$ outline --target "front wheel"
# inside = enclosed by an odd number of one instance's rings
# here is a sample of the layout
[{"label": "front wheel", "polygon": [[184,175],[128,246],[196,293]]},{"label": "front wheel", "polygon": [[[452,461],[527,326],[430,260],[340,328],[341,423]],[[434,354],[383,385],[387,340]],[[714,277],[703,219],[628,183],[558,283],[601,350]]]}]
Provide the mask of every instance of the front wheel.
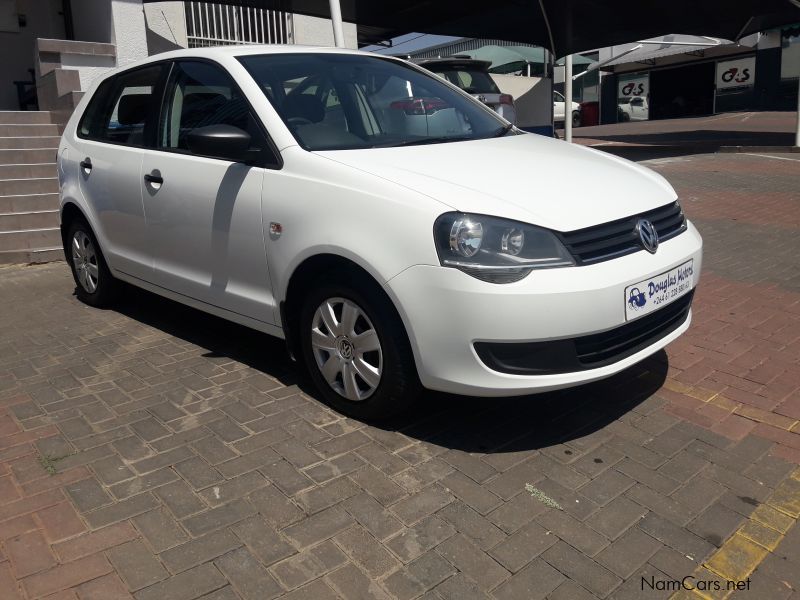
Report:
[{"label": "front wheel", "polygon": [[408,338],[399,317],[386,297],[372,286],[344,274],[339,281],[328,281],[306,295],[301,314],[300,334],[304,361],[309,373],[325,402],[341,413],[361,419],[374,420],[384,419],[402,412],[412,404],[421,390]]},{"label": "front wheel", "polygon": [[65,241],[65,253],[68,259],[76,285],[76,295],[84,303],[97,307],[104,307],[111,303],[117,294],[118,283],[110,273],[94,234],[86,221],[82,219],[75,219],[69,227]]},{"label": "front wheel", "polygon": [[578,111],[573,111],[572,116],[572,126],[575,127],[580,127],[581,125],[581,119],[580,112]]}]

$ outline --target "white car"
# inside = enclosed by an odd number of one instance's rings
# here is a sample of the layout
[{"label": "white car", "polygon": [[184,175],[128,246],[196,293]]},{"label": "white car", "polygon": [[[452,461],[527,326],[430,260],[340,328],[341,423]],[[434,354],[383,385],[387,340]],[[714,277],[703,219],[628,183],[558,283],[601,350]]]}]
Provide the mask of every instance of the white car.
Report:
[{"label": "white car", "polygon": [[[553,118],[555,123],[563,123],[565,121],[566,107],[565,97],[560,93],[556,91],[553,91]],[[579,127],[581,123],[580,104],[574,101],[571,103],[572,111],[572,123],[573,127]]]},{"label": "white car", "polygon": [[404,409],[426,388],[480,396],[520,395],[567,387],[608,377],[658,351],[690,327],[692,294],[700,274],[702,241],[696,229],[686,220],[672,188],[660,175],[617,157],[517,130],[464,91],[405,61],[355,51],[284,46],[246,46],[168,52],[102,76],[83,99],[65,129],[58,153],[63,240],[80,300],[97,307],[111,302],[122,281],[286,340],[290,352],[305,365],[323,400],[344,413],[365,419],[385,417]]},{"label": "white car", "polygon": [[620,120],[624,122],[631,121],[641,121],[649,119],[649,105],[647,97],[637,96],[639,97],[623,98],[618,101],[618,111]]}]

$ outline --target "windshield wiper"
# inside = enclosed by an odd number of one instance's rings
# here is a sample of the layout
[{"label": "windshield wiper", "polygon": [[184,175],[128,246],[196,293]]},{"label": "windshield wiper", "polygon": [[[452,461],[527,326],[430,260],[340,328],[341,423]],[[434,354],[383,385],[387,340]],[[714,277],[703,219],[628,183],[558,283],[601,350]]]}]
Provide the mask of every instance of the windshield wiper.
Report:
[{"label": "windshield wiper", "polygon": [[514,127],[513,123],[509,123],[501,127],[496,133],[489,137],[502,137],[509,133]]},{"label": "windshield wiper", "polygon": [[462,136],[458,137],[450,136],[440,136],[436,137],[429,137],[412,140],[404,140],[392,143],[374,145],[373,147],[396,147],[418,145],[423,145],[459,141],[472,140],[477,139],[470,136]]}]

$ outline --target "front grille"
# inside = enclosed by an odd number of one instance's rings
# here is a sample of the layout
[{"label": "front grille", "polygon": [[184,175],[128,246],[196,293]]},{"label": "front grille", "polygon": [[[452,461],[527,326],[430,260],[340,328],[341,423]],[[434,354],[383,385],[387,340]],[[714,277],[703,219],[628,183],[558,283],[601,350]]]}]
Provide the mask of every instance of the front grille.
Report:
[{"label": "front grille", "polygon": [[610,330],[579,337],[541,342],[513,343],[475,342],[474,347],[481,361],[492,370],[516,375],[542,375],[574,372],[596,368],[617,362],[632,355],[664,338],[686,322],[693,298],[693,291],[655,312]]},{"label": "front grille", "polygon": [[668,205],[640,214],[607,223],[570,232],[557,234],[562,242],[574,257],[578,265],[588,265],[643,250],[640,240],[635,230],[637,222],[641,219],[649,220],[656,228],[660,241],[664,241],[676,236],[686,230],[686,220],[678,201]]},{"label": "front grille", "polygon": [[575,338],[575,346],[578,360],[581,364],[591,368],[615,362],[640,350],[677,329],[686,319],[691,306],[694,290],[655,312],[608,331],[596,334]]}]

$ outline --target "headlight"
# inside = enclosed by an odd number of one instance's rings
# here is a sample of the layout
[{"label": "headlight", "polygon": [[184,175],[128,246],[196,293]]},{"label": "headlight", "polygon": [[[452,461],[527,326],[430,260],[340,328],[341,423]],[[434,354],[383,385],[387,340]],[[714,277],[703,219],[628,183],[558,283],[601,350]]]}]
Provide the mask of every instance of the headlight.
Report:
[{"label": "headlight", "polygon": [[534,269],[570,266],[574,266],[574,259],[553,233],[545,229],[514,221],[483,215],[472,215],[460,213],[445,213],[437,219],[434,226],[434,237],[440,261],[443,266],[457,268],[479,279],[494,283],[509,283],[521,280]]}]

